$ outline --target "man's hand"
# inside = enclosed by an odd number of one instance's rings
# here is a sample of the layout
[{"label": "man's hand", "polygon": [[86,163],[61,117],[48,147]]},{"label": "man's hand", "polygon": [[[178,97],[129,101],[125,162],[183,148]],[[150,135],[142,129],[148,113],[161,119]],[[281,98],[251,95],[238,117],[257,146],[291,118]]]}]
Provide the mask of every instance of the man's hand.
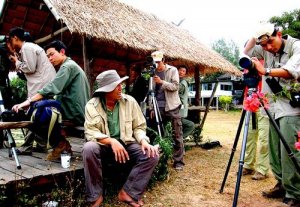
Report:
[{"label": "man's hand", "polygon": [[129,156],[126,150],[122,144],[117,140],[115,139],[111,139],[111,146],[113,151],[115,155],[115,160],[120,163],[125,163],[129,160]]},{"label": "man's hand", "polygon": [[12,61],[14,64],[17,60],[17,56],[15,55],[10,55],[9,57],[10,61]]},{"label": "man's hand", "polygon": [[260,75],[265,75],[265,69],[263,65],[261,63],[256,57],[252,57],[251,59],[253,63],[254,64],[256,69]]},{"label": "man's hand", "polygon": [[19,110],[25,108],[23,107],[28,107],[30,105],[30,101],[27,100],[19,104],[14,105],[12,108],[13,111],[17,113],[18,113]]},{"label": "man's hand", "polygon": [[154,74],[153,79],[156,84],[162,84],[162,82],[163,82],[159,76],[155,75]]},{"label": "man's hand", "polygon": [[142,150],[145,155],[147,152],[147,156],[150,157],[154,157],[159,156],[158,144],[157,146],[153,146],[149,144],[146,140],[142,140],[141,143]]}]

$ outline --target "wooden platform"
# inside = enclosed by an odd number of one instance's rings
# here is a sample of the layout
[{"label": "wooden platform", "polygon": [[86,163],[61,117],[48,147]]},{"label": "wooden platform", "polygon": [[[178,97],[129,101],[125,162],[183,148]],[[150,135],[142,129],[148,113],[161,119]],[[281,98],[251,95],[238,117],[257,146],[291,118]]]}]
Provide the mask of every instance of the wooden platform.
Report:
[{"label": "wooden platform", "polygon": [[28,156],[20,155],[18,157],[21,169],[17,169],[15,160],[13,156],[9,157],[8,153],[8,149],[0,149],[0,185],[9,185],[19,181],[28,181],[27,184],[32,185],[43,183],[51,182],[56,175],[60,176],[64,176],[64,174],[72,172],[83,171],[83,164],[81,155],[81,151],[84,143],[84,139],[72,137],[68,139],[72,145],[73,155],[71,161],[71,166],[67,169],[61,167],[60,160],[54,161],[49,161],[45,160],[47,153],[35,153],[34,151],[32,156]]}]

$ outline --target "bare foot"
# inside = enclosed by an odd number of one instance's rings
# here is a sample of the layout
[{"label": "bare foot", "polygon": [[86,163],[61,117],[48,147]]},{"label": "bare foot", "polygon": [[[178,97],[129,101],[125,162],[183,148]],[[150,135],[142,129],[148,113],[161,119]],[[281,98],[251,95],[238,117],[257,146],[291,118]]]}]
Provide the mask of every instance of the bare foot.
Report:
[{"label": "bare foot", "polygon": [[103,200],[103,196],[101,195],[96,201],[92,202],[90,207],[100,207],[101,203],[102,205]]},{"label": "bare foot", "polygon": [[138,199],[138,204],[141,206],[145,205],[144,204],[143,200],[141,198],[139,201]]},{"label": "bare foot", "polygon": [[142,205],[131,198],[123,189],[124,188],[122,188],[118,195],[118,197],[119,201],[123,202],[133,207],[141,207]]}]

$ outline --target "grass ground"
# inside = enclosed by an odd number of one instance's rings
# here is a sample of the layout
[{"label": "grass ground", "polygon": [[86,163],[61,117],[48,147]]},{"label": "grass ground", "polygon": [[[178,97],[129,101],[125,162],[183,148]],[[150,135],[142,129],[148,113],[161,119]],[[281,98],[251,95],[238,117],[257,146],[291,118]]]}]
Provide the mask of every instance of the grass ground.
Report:
[{"label": "grass ground", "polygon": [[[224,189],[223,193],[219,193],[221,185],[231,152],[239,121],[240,121],[241,112],[210,111],[205,122],[203,130],[203,137],[204,141],[209,140],[211,141],[216,140],[220,141],[222,147],[209,150],[205,150],[199,147],[194,147],[186,152],[185,159],[186,166],[183,171],[177,172],[171,169],[169,179],[161,183],[157,183],[155,187],[147,192],[144,199],[146,203],[145,207],[163,206],[165,207],[169,206],[184,207],[190,206],[205,207],[225,207],[232,206],[236,184],[236,173],[238,168],[240,152],[240,147],[242,140],[241,135],[234,157]],[[276,184],[275,180],[270,171],[268,179],[260,181],[253,181],[250,176],[246,176],[242,177],[238,197],[238,207],[274,207],[287,206],[280,201],[282,200],[267,199],[261,196],[262,191],[271,188]]]}]

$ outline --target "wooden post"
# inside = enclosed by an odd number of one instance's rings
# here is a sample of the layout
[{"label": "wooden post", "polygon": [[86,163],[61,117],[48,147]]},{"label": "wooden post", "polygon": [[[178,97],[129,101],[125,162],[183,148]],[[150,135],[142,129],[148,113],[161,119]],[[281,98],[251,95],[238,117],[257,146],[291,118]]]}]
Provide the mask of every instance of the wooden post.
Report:
[{"label": "wooden post", "polygon": [[195,103],[193,103],[197,106],[199,106],[200,92],[199,88],[200,89],[199,85],[200,87],[200,69],[199,65],[196,65],[195,68],[194,72],[195,86]]},{"label": "wooden post", "polygon": [[208,102],[206,106],[206,108],[204,116],[202,120],[201,121],[200,127],[201,131],[202,131],[206,117],[209,110],[209,108],[213,100],[216,90],[217,90],[218,82],[216,82],[213,89],[212,93]]},{"label": "wooden post", "polygon": [[130,81],[130,63],[128,62],[127,61],[125,65],[126,69],[126,75],[129,77],[126,81],[126,85],[125,89],[127,94],[129,93]]},{"label": "wooden post", "polygon": [[82,36],[83,56],[84,70],[88,79],[90,86],[90,94],[92,94],[93,90],[93,85],[94,83],[92,82],[91,71],[89,63],[88,50],[88,44],[89,40],[87,40],[87,39],[84,35]]}]

